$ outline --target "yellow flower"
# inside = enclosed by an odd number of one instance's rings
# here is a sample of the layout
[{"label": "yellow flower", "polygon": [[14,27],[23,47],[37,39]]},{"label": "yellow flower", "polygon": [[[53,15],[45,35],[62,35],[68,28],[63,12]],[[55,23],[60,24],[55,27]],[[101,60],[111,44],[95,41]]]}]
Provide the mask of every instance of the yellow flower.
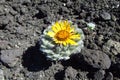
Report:
[{"label": "yellow flower", "polygon": [[52,30],[48,31],[47,35],[53,38],[54,42],[57,44],[63,44],[65,46],[69,44],[72,45],[77,45],[76,39],[77,40],[81,39],[80,38],[80,34],[78,34],[75,30],[74,26],[71,25],[71,22],[64,20],[62,21],[58,21],[54,23],[51,27],[51,29]]}]

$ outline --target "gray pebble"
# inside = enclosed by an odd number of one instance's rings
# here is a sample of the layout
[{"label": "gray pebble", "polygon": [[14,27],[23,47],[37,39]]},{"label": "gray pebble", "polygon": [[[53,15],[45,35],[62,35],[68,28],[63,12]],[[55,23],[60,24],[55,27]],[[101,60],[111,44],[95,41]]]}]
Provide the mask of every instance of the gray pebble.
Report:
[{"label": "gray pebble", "polygon": [[92,80],[103,80],[105,72],[104,70],[101,70],[97,71],[94,75],[94,79]]},{"label": "gray pebble", "polygon": [[74,69],[72,67],[68,67],[65,71],[65,80],[71,80],[69,79],[75,80],[78,72]]},{"label": "gray pebble", "polygon": [[110,20],[111,19],[111,15],[109,13],[105,12],[104,11],[101,15],[101,17],[105,20]]},{"label": "gray pebble", "polygon": [[4,80],[4,75],[3,70],[0,69],[0,80]]},{"label": "gray pebble", "polygon": [[113,75],[110,71],[108,74],[109,75],[107,75],[105,80],[113,80]]},{"label": "gray pebble", "polygon": [[116,16],[112,14],[111,17],[112,20],[115,21],[117,20]]},{"label": "gray pebble", "polygon": [[111,51],[114,55],[118,55],[116,54],[120,53],[120,42],[114,41],[112,40],[108,40],[106,44],[104,45],[103,50],[107,52]]},{"label": "gray pebble", "polygon": [[0,21],[0,29],[4,29],[9,22],[9,21],[8,17],[4,16],[0,17],[1,18]]},{"label": "gray pebble", "polygon": [[2,50],[1,53],[0,58],[3,63],[7,66],[10,67],[14,67],[17,62],[18,61],[20,56],[22,55],[23,51],[20,49],[17,49],[13,50]]}]

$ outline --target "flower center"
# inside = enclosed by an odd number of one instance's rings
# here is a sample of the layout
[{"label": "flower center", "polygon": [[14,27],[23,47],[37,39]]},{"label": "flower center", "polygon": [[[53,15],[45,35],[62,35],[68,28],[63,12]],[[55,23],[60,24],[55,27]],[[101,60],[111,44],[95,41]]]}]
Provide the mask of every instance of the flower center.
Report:
[{"label": "flower center", "polygon": [[62,41],[66,40],[69,36],[70,33],[64,30],[60,30],[62,31],[57,32],[55,36],[56,39]]}]

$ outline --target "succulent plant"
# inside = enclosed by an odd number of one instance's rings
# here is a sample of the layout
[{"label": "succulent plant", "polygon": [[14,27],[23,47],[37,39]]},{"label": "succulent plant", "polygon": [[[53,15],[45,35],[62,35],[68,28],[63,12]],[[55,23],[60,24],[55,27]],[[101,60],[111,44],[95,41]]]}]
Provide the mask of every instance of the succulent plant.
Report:
[{"label": "succulent plant", "polygon": [[87,23],[87,25],[90,30],[94,30],[96,25],[94,23],[90,22],[91,23]]},{"label": "succulent plant", "polygon": [[40,37],[40,49],[45,55],[46,53],[47,58],[53,60],[58,60],[65,59],[65,60],[69,59],[71,54],[79,53],[84,46],[83,39],[84,41],[84,36],[83,32],[79,27],[78,29],[77,25],[72,25],[74,24],[70,21],[64,20],[59,20],[61,21],[54,22],[52,25],[45,29],[43,33]]}]

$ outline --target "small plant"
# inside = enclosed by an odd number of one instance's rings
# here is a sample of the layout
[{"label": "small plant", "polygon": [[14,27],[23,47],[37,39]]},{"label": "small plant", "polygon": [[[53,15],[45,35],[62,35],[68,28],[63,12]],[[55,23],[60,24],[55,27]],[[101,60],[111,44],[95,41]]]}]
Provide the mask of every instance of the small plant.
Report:
[{"label": "small plant", "polygon": [[90,30],[94,30],[96,25],[93,23],[87,23],[87,25]]},{"label": "small plant", "polygon": [[79,53],[84,46],[83,43],[84,36],[83,32],[79,27],[78,29],[77,25],[72,25],[74,24],[70,21],[65,20],[62,20],[58,21],[52,24],[52,25],[45,29],[43,33],[40,37],[40,50],[44,53],[46,54],[47,58],[52,59],[50,60],[54,60],[69,59],[71,54]]},{"label": "small plant", "polygon": [[88,26],[86,27],[88,30],[92,30],[91,31],[95,29],[96,25],[95,23],[91,22],[87,22],[83,20],[80,20],[80,22],[86,24]]}]

